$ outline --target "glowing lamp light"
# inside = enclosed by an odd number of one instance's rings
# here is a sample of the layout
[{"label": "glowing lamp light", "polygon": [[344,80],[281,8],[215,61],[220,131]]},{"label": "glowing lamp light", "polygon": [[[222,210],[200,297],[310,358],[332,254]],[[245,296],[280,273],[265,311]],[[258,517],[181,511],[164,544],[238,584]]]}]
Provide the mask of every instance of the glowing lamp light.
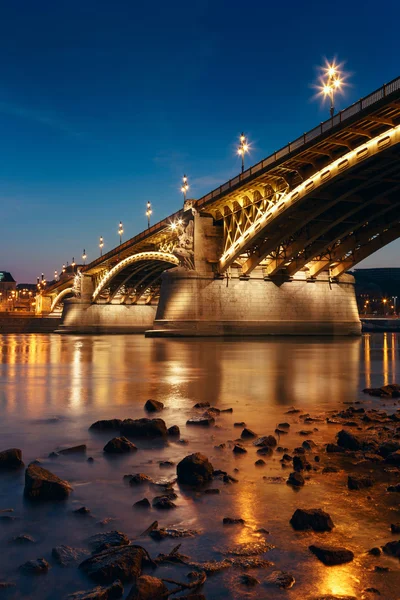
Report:
[{"label": "glowing lamp light", "polygon": [[186,201],[186,195],[189,188],[188,179],[186,175],[184,175],[182,179],[183,183],[181,187],[181,192],[182,192],[184,197],[184,201]]},{"label": "glowing lamp light", "polygon": [[241,156],[242,162],[241,171],[243,174],[244,170],[244,159],[245,155],[249,150],[249,146],[245,136],[243,132],[240,136],[240,144],[237,150],[238,155]]},{"label": "glowing lamp light", "polygon": [[341,70],[341,65],[339,65],[334,62],[330,63],[327,61],[325,66],[322,69],[322,74],[320,78],[320,85],[318,87],[320,93],[325,97],[330,99],[330,118],[334,116],[335,109],[334,104],[334,99],[335,93],[341,91],[342,86],[345,84],[345,74]]}]

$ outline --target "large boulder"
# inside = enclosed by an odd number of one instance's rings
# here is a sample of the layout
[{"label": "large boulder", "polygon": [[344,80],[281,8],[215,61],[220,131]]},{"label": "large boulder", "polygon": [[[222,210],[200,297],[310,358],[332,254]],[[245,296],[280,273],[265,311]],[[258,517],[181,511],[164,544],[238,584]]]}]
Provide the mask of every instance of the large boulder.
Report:
[{"label": "large boulder", "polygon": [[121,436],[122,437],[116,437],[112,439],[104,446],[103,451],[110,454],[123,454],[135,451],[137,450],[137,447],[125,437]]},{"label": "large boulder", "polygon": [[353,561],[354,556],[353,552],[343,547],[338,547],[322,545],[310,545],[309,550],[322,562],[326,565],[330,566],[342,564]]},{"label": "large boulder", "polygon": [[168,596],[168,589],[161,579],[146,575],[142,575],[136,580],[127,597],[127,600],[165,600]]},{"label": "large boulder", "polygon": [[90,426],[89,429],[91,430],[100,431],[119,430],[121,426],[122,420],[120,419],[109,419],[107,420],[101,420],[97,421]]},{"label": "large boulder", "polygon": [[392,541],[385,544],[382,548],[383,552],[388,555],[393,557],[400,558],[400,540],[396,540],[398,541]]},{"label": "large boulder", "polygon": [[82,562],[79,566],[90,578],[99,583],[111,583],[116,579],[123,581],[128,581],[135,580],[141,575],[143,558],[146,556],[146,551],[140,546],[133,545],[123,546],[124,547],[111,548],[100,553],[94,555]]},{"label": "large boulder", "polygon": [[121,581],[116,580],[109,586],[99,586],[93,589],[84,591],[79,591],[67,596],[66,600],[114,600],[122,597],[124,590]]},{"label": "large boulder", "polygon": [[320,509],[297,509],[291,518],[290,523],[295,530],[313,530],[319,532],[331,531],[333,529],[334,525],[329,514]]},{"label": "large boulder", "polygon": [[144,407],[147,412],[159,412],[163,410],[164,406],[165,405],[161,402],[156,400],[148,399],[150,400],[147,400]]},{"label": "large boulder", "polygon": [[346,449],[351,450],[357,450],[361,449],[362,445],[361,441],[357,437],[351,433],[345,430],[340,430],[337,435],[337,441],[339,446]]},{"label": "large boulder", "polygon": [[30,464],[25,472],[25,485],[24,492],[25,496],[33,500],[63,500],[68,497],[73,488],[71,486],[67,481],[61,479],[49,471],[35,464]]},{"label": "large boulder", "polygon": [[275,437],[271,435],[267,435],[269,436],[262,436],[256,439],[253,443],[254,446],[259,447],[268,447],[273,448],[277,446],[277,441]]},{"label": "large boulder", "polygon": [[182,484],[192,485],[196,486],[204,484],[212,479],[214,470],[212,465],[206,456],[200,453],[195,453],[185,457],[185,458],[178,463],[177,468],[177,474],[178,482]]},{"label": "large boulder", "polygon": [[22,459],[22,454],[21,450],[16,448],[11,448],[13,449],[8,449],[0,452],[0,470],[15,469],[24,466]]},{"label": "large boulder", "polygon": [[164,420],[157,418],[154,419],[142,418],[137,420],[129,419],[125,419],[121,424],[120,430],[122,434],[130,437],[149,438],[166,437],[168,432]]}]

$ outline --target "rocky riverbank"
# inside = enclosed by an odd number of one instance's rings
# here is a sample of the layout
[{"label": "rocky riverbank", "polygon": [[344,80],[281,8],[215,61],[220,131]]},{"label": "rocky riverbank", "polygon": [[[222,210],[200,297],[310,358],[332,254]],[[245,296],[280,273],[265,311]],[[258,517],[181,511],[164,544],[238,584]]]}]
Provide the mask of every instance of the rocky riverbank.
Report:
[{"label": "rocky riverbank", "polygon": [[[272,431],[259,431],[254,423],[235,421],[232,407],[217,408],[206,402],[195,404],[188,415],[184,437],[178,426],[169,422],[170,412],[161,401],[148,400],[143,408],[149,417],[123,419],[118,415],[89,424],[88,436],[102,446],[102,454],[87,457],[87,444],[76,439],[77,445],[50,451],[48,458],[39,458],[25,466],[22,449],[11,448],[0,451],[0,479],[18,489],[18,478],[24,473],[23,495],[27,512],[42,506],[41,519],[61,507],[80,541],[78,546],[66,545],[62,530],[55,545],[41,555],[34,551],[37,540],[22,528],[7,540],[9,547],[30,548],[30,560],[14,563],[14,572],[0,573],[0,595],[5,598],[40,597],[74,600],[103,600],[122,597],[132,600],[154,600],[172,598],[199,600],[227,597],[226,588],[231,598],[283,598],[289,588],[292,597],[314,600],[394,598],[399,585],[400,533],[400,411],[397,407],[400,385],[364,390],[365,397],[338,410],[307,412],[295,406],[286,410]],[[134,538],[123,530],[124,520],[120,519],[121,530],[113,529],[113,518],[95,519],[90,506],[76,505],[85,481],[68,481],[59,476],[61,461],[97,464],[98,469],[110,459],[113,465],[140,455],[141,471],[126,473],[114,490],[115,496],[132,495],[132,519],[142,527]],[[251,488],[255,485],[274,485],[283,501],[292,493],[290,514],[269,518],[272,508],[267,501],[258,513],[264,516],[261,524],[251,516]],[[76,590],[63,593],[46,585],[46,596],[38,596],[38,588],[29,596],[29,581],[45,581],[50,571],[64,567],[76,572]],[[367,528],[368,518],[378,520],[375,525],[382,528],[383,543],[355,542],[354,526]],[[335,576],[335,570],[354,564],[352,594],[331,593],[342,586],[329,583]],[[199,527],[176,517],[183,503],[197,505]],[[0,510],[0,524],[18,526],[21,517],[14,508]],[[174,448],[179,460],[160,460],[156,466],[152,458],[154,449]],[[314,581],[306,581],[296,562],[303,561],[319,575]],[[201,452],[190,452],[192,430],[200,438]],[[322,501],[318,490],[323,488],[330,497]],[[216,509],[216,514],[211,527],[207,514]],[[217,577],[230,573],[222,587]],[[155,466],[167,476],[154,477]],[[353,505],[350,524],[345,512]],[[211,539],[213,527],[218,527],[218,536]],[[247,480],[254,467],[255,480]],[[92,532],[96,525],[106,531]],[[324,585],[323,569],[329,574]],[[204,538],[204,544],[190,543]]]}]

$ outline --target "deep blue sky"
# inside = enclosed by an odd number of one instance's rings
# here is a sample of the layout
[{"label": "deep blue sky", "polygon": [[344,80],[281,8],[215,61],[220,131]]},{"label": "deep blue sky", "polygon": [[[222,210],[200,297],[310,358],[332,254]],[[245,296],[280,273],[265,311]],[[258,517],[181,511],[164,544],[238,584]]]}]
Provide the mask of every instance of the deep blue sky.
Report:
[{"label": "deep blue sky", "polygon": [[[80,256],[84,246],[91,261],[98,253],[98,236],[104,235],[106,252],[118,242],[118,221],[123,220],[126,239],[146,227],[145,206],[148,199],[153,203],[154,222],[181,208],[180,179],[184,172],[190,177],[190,197],[200,197],[238,172],[240,165],[235,152],[238,135],[243,129],[254,146],[248,163],[256,162],[328,117],[328,108],[313,100],[312,86],[324,56],[346,60],[352,85],[338,103],[340,109],[399,75],[400,53],[398,42],[399,4],[394,0],[379,5],[376,0],[324,2],[209,1],[169,2],[158,0],[151,2],[88,0],[61,2],[45,0],[1,0],[0,5],[0,130],[1,134],[0,187],[1,208],[0,269],[10,270],[19,281],[33,281],[42,270],[49,280],[62,263]],[[367,265],[398,266],[399,241],[369,259]]]}]

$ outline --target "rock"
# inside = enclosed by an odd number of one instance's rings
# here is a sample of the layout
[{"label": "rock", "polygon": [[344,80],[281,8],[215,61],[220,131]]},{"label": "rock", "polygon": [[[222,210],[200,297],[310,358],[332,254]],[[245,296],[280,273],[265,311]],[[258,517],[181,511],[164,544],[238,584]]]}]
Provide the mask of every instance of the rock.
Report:
[{"label": "rock", "polygon": [[266,464],[266,462],[262,459],[257,459],[259,460],[255,461],[255,466],[262,467],[260,466],[265,466]]},{"label": "rock", "polygon": [[380,455],[384,458],[385,458],[394,452],[400,450],[400,442],[394,441],[395,440],[390,440],[380,445],[378,451]]},{"label": "rock", "polygon": [[340,470],[336,467],[332,466],[327,465],[329,466],[324,467],[322,471],[323,474],[332,473],[338,473],[339,471]]},{"label": "rock", "polygon": [[380,548],[378,547],[372,547],[368,552],[368,554],[375,556],[380,556],[381,554],[382,553]]},{"label": "rock", "polygon": [[111,583],[116,579],[123,581],[127,581],[138,578],[141,574],[143,558],[147,555],[142,547],[134,545],[127,545],[122,547],[112,548],[91,556],[80,564],[79,568],[85,572],[90,578],[99,583]]},{"label": "rock", "polygon": [[24,492],[25,496],[33,500],[63,500],[68,497],[73,488],[72,488],[68,482],[61,479],[49,471],[37,465],[30,464],[25,472],[25,485]]},{"label": "rock", "polygon": [[194,485],[195,486],[201,485],[212,479],[214,470],[212,465],[209,461],[207,457],[200,453],[195,453],[185,457],[185,458],[178,463],[177,468],[177,477],[180,484]]},{"label": "rock", "polygon": [[309,550],[322,562],[326,565],[330,566],[342,564],[350,562],[355,558],[353,552],[343,547],[338,547],[322,545],[310,545]]},{"label": "rock", "polygon": [[257,454],[264,456],[272,456],[273,452],[272,448],[269,446],[262,446],[257,450]]},{"label": "rock", "polygon": [[329,514],[320,509],[297,509],[291,518],[290,523],[295,530],[309,530],[311,529],[318,532],[330,531],[333,529],[334,525]]},{"label": "rock", "polygon": [[193,417],[189,419],[186,421],[186,425],[192,425],[203,426],[207,427],[212,425],[216,422],[215,421],[214,417],[210,416],[204,416],[200,417]]},{"label": "rock", "polygon": [[162,540],[166,538],[180,538],[193,537],[199,533],[197,530],[186,529],[166,528],[153,528],[149,533],[150,537],[155,540],[158,541]]},{"label": "rock", "polygon": [[293,586],[295,582],[295,578],[289,573],[282,571],[274,571],[267,577],[267,581],[276,585],[280,588],[289,589]]},{"label": "rock", "polygon": [[168,596],[168,589],[161,579],[147,575],[142,575],[136,580],[127,597],[127,600],[165,600]]},{"label": "rock", "polygon": [[135,451],[137,450],[137,447],[125,437],[116,437],[112,439],[104,446],[103,451],[110,454],[123,454]]},{"label": "rock", "polygon": [[144,408],[147,412],[159,412],[163,410],[164,409],[164,405],[163,403],[156,400],[154,400],[150,399],[146,401]]},{"label": "rock", "polygon": [[383,552],[388,555],[393,557],[400,558],[400,540],[396,541],[392,541],[385,544],[382,548]]},{"label": "rock", "polygon": [[165,461],[160,461],[159,463],[159,467],[162,468],[168,468],[174,466],[175,463],[173,461],[167,460]]},{"label": "rock", "polygon": [[398,450],[396,451],[391,453],[386,457],[385,461],[389,464],[400,466],[400,450]]},{"label": "rock", "polygon": [[79,548],[72,548],[68,546],[64,545],[53,547],[52,552],[52,556],[60,565],[65,566],[77,562],[89,553],[85,549]]},{"label": "rock", "polygon": [[277,446],[277,441],[275,437],[271,435],[267,436],[262,436],[256,439],[253,443],[254,446],[259,447],[268,447],[273,448]]},{"label": "rock", "polygon": [[[225,484],[238,483],[238,479],[234,478],[235,477],[228,475],[230,474],[225,474],[222,476],[222,480]],[[235,468],[234,471],[237,471]]]},{"label": "rock", "polygon": [[219,411],[222,413],[233,413],[233,409],[231,406],[230,408],[222,409]]},{"label": "rock", "polygon": [[247,453],[247,451],[245,447],[242,444],[238,443],[236,444],[235,444],[232,451],[236,454],[242,454]]},{"label": "rock", "polygon": [[298,472],[291,472],[288,479],[286,484],[296,487],[300,487],[304,485],[305,481],[302,475]]},{"label": "rock", "polygon": [[390,492],[395,492],[400,493],[400,483],[397,483],[399,484],[389,486],[387,487],[387,491]]},{"label": "rock", "polygon": [[248,428],[244,428],[242,432],[241,433],[241,438],[244,439],[248,439],[255,438],[258,436],[253,431]]},{"label": "rock", "polygon": [[92,457],[88,457],[87,460],[88,463],[92,463],[94,462],[94,458]]},{"label": "rock", "polygon": [[82,515],[89,515],[91,511],[90,510],[90,509],[85,506],[80,507],[80,508],[73,511],[75,513],[73,514]]},{"label": "rock", "polygon": [[303,455],[305,454],[305,449],[302,447],[298,447],[294,448],[293,452],[294,454]]},{"label": "rock", "polygon": [[25,465],[22,460],[22,451],[16,448],[12,448],[0,452],[0,470],[16,469],[21,467]]},{"label": "rock", "polygon": [[159,418],[151,419],[143,418],[134,420],[128,419],[122,421],[120,429],[122,434],[130,437],[145,438],[149,438],[166,437],[168,433],[165,422]]},{"label": "rock", "polygon": [[143,499],[136,502],[133,505],[134,508],[146,508],[146,509],[151,507],[149,500],[147,498],[143,498]]},{"label": "rock", "polygon": [[254,577],[250,575],[246,574],[240,576],[240,583],[249,587],[254,587],[260,583],[260,581]]},{"label": "rock", "polygon": [[312,440],[306,440],[302,442],[302,447],[307,450],[311,450],[316,447],[316,443]]},{"label": "rock", "polygon": [[362,446],[361,442],[356,436],[349,432],[345,430],[340,430],[337,435],[337,441],[339,446],[349,450],[360,450]]},{"label": "rock", "polygon": [[223,519],[223,523],[224,525],[241,524],[245,524],[245,520],[241,518],[236,518],[224,517]]},{"label": "rock", "polygon": [[378,388],[367,388],[363,389],[363,392],[368,394],[372,396],[387,398],[391,397],[396,398],[400,396],[400,384],[389,384]]},{"label": "rock", "polygon": [[167,431],[168,435],[172,437],[178,437],[180,434],[180,430],[178,426],[176,425],[172,425],[174,426],[169,427]]},{"label": "rock", "polygon": [[283,422],[278,424],[278,428],[285,428],[283,429],[288,428],[286,429],[290,428],[290,424],[286,422]]},{"label": "rock", "polygon": [[236,427],[245,427],[246,425],[246,423],[244,422],[235,422],[233,426]]},{"label": "rock", "polygon": [[346,450],[342,447],[332,443],[328,443],[326,446],[326,452],[329,453],[344,453],[345,451]]},{"label": "rock", "polygon": [[83,445],[79,445],[72,447],[71,447],[64,449],[58,450],[58,454],[64,455],[75,454],[79,454],[86,453],[87,447],[85,444],[81,444]]},{"label": "rock", "polygon": [[112,600],[117,599],[122,597],[124,590],[122,583],[118,579],[109,586],[99,586],[90,590],[76,592],[67,596],[66,600]]},{"label": "rock", "polygon": [[311,469],[311,465],[304,456],[294,456],[293,459],[293,467],[295,471],[299,472],[305,470],[309,470]]},{"label": "rock", "polygon": [[195,409],[199,409],[211,407],[210,402],[198,402],[200,403],[196,403],[193,407]]},{"label": "rock", "polygon": [[110,548],[114,547],[125,546],[129,545],[130,541],[128,537],[124,534],[118,531],[114,530],[115,531],[110,531],[93,535],[88,539],[88,543],[91,548],[93,553],[98,553]]},{"label": "rock", "polygon": [[154,508],[161,509],[171,509],[176,508],[176,505],[168,495],[164,496],[159,496],[154,498],[152,504]]},{"label": "rock", "polygon": [[391,532],[396,534],[400,533],[400,523],[394,523],[396,524],[391,524]]},{"label": "rock", "polygon": [[129,485],[132,486],[139,485],[145,483],[153,483],[153,479],[145,474],[141,473],[136,473],[138,474],[124,476],[124,479],[128,479]]},{"label": "rock", "polygon": [[28,534],[22,534],[15,537],[11,540],[10,541],[17,544],[25,545],[29,545],[35,543],[36,543],[36,541],[33,537]]},{"label": "rock", "polygon": [[354,476],[348,475],[348,489],[353,490],[359,490],[369,488],[373,486],[375,482],[371,476],[358,476],[352,475]]},{"label": "rock", "polygon": [[122,419],[111,419],[107,420],[101,420],[97,421],[90,426],[89,429],[98,431],[119,430],[120,428],[122,423]]},{"label": "rock", "polygon": [[29,574],[38,575],[47,573],[50,568],[50,564],[43,558],[38,558],[40,559],[32,560],[28,561],[20,566],[19,569],[25,574]]}]

